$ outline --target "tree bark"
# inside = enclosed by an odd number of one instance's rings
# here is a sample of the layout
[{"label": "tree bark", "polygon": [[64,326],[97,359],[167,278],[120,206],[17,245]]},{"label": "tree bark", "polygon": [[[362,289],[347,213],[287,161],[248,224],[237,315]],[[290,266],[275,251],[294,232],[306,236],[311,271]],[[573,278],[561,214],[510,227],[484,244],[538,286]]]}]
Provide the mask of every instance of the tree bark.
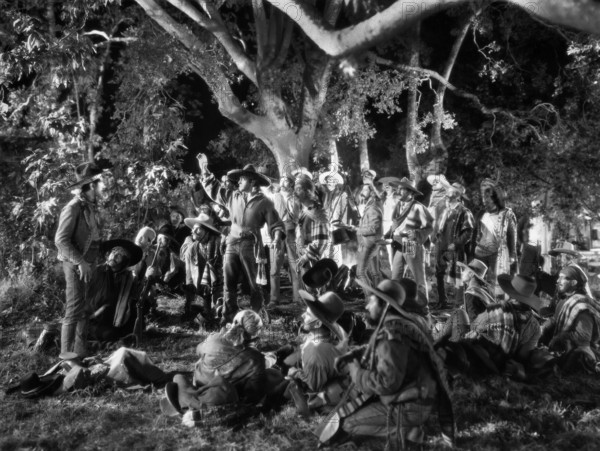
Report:
[{"label": "tree bark", "polygon": [[[420,166],[417,154],[418,150],[416,139],[417,135],[418,103],[417,99],[418,93],[418,80],[416,76],[409,82],[407,113],[406,133],[405,146],[407,163],[411,179],[418,183],[420,176]],[[420,53],[419,47],[420,41],[420,23],[417,23],[413,30],[413,37],[411,41],[410,52],[410,66],[418,66]]]},{"label": "tree bark", "polygon": [[[316,43],[329,55],[337,57],[370,47],[380,41],[407,30],[416,23],[436,13],[449,7],[467,2],[467,0],[422,0],[418,2],[411,0],[397,0],[387,8],[359,23],[340,30],[333,31],[323,23],[313,9],[300,0],[265,0],[289,16],[307,35],[312,41]],[[503,0],[507,3],[523,9],[530,14],[551,22],[594,34],[600,34],[600,2],[593,0],[546,0],[542,1],[524,0]]]},{"label": "tree bark", "polygon": [[370,169],[370,163],[368,149],[368,140],[366,136],[362,135],[359,138],[359,156],[360,166],[361,172]]}]

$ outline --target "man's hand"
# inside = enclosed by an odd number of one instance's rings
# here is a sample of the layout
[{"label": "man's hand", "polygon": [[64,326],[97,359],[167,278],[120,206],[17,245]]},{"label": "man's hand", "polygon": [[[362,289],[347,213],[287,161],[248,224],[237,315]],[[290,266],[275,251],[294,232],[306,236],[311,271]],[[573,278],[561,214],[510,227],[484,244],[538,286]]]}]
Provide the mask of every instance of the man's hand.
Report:
[{"label": "man's hand", "polygon": [[455,251],[456,247],[454,243],[451,243],[448,247],[448,249],[446,250],[451,251]]},{"label": "man's hand", "polygon": [[201,174],[204,175],[207,171],[207,167],[208,163],[206,155],[202,153],[197,154],[197,158]]},{"label": "man's hand", "polygon": [[275,234],[274,239],[272,243],[272,247],[275,248],[276,251],[280,251],[282,247],[282,242],[283,240],[282,235],[280,231],[276,231]]},{"label": "man's hand", "polygon": [[355,351],[350,351],[334,359],[334,366],[335,370],[339,373],[343,373],[343,370],[345,366],[356,359]]},{"label": "man's hand", "polygon": [[77,266],[79,267],[80,275],[80,279],[81,279],[86,283],[90,282],[92,275],[92,269],[91,264],[84,260]]},{"label": "man's hand", "polygon": [[356,380],[356,377],[359,370],[361,368],[359,363],[358,360],[354,359],[352,361],[348,363],[348,368],[350,377],[353,382],[357,381]]},{"label": "man's hand", "polygon": [[293,378],[295,374],[299,372],[299,369],[295,367],[290,367],[287,374],[288,377]]},{"label": "man's hand", "polygon": [[166,247],[168,246],[168,242],[169,240],[167,236],[163,234],[159,234],[158,236],[157,243],[159,247]]},{"label": "man's hand", "polygon": [[159,278],[161,275],[161,271],[157,268],[150,266],[152,267],[147,268],[146,272],[145,273],[145,278],[149,280]]}]

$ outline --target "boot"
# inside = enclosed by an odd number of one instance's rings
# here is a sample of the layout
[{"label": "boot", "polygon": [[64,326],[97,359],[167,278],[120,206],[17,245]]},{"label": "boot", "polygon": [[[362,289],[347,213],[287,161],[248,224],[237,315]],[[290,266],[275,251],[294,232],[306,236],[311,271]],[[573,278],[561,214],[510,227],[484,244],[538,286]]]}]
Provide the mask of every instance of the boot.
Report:
[{"label": "boot", "polygon": [[61,327],[61,353],[72,352],[74,351],[74,347],[76,330],[77,325],[76,323],[72,324],[67,324],[63,323]]},{"label": "boot", "polygon": [[84,319],[77,322],[76,327],[74,348],[73,351],[81,358],[87,357],[87,342],[88,324],[88,320]]}]

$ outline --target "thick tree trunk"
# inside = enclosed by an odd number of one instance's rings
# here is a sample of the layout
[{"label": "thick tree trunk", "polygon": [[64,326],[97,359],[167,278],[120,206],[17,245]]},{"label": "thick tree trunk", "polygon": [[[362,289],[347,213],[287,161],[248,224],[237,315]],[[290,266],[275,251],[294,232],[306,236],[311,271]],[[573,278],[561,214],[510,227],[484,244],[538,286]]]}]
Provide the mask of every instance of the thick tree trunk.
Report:
[{"label": "thick tree trunk", "polygon": [[[409,85],[409,93],[408,97],[405,147],[407,163],[411,180],[412,178],[417,184],[421,176],[420,166],[417,153],[418,149],[416,140],[417,136],[418,102],[418,80],[415,74]],[[413,37],[411,41],[410,52],[410,65],[414,67],[419,66],[419,60],[420,52],[419,48],[420,40],[420,23],[417,23],[413,30]]]},{"label": "thick tree trunk", "polygon": [[[448,153],[442,138],[442,127],[444,116],[444,99],[447,88],[446,84],[440,83],[436,90],[436,103],[434,104],[433,121],[432,129],[430,139],[431,160],[427,165],[426,173],[436,173],[445,172],[445,168],[447,167]],[[445,80],[449,80],[460,50],[473,21],[480,13],[483,9],[479,9],[466,20],[459,31],[446,62],[444,70],[441,75]]]}]

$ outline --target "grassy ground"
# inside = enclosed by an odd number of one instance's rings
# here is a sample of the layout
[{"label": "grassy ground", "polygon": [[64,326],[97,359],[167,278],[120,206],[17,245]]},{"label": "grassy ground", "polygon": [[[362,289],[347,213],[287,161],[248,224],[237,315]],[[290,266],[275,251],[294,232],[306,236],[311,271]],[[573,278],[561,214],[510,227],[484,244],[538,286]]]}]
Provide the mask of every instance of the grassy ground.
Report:
[{"label": "grassy ground", "polygon": [[[314,450],[318,442],[311,432],[322,418],[316,415],[307,420],[297,417],[292,406],[288,405],[278,412],[267,415],[261,414],[235,429],[218,426],[191,429],[183,426],[178,418],[168,418],[161,414],[158,403],[163,394],[161,388],[151,388],[146,391],[129,391],[108,384],[38,400],[25,400],[16,395],[0,394],[0,450],[134,449],[279,450]],[[457,446],[462,449],[528,449],[600,450],[600,379],[591,376],[564,378],[553,375],[537,384],[524,384],[497,377],[476,381],[463,377],[454,380],[454,402],[458,431]],[[190,327],[178,325],[178,310],[181,299],[160,304],[165,315],[159,321],[150,323],[143,346],[155,363],[167,372],[190,372],[195,361],[194,347],[206,336]],[[2,321],[0,339],[0,385],[6,387],[15,384],[30,371],[43,372],[56,362],[56,351],[51,355],[34,354],[19,337],[23,318],[0,314]],[[259,346],[264,350],[274,349],[293,337],[292,319],[300,313],[301,306],[290,305],[271,310],[273,320],[262,335]],[[342,449],[383,449],[385,440],[366,439],[344,445]],[[429,440],[426,449],[442,449],[437,434],[436,420],[428,424]],[[349,306],[355,310],[362,309],[362,301],[356,301]]]}]

